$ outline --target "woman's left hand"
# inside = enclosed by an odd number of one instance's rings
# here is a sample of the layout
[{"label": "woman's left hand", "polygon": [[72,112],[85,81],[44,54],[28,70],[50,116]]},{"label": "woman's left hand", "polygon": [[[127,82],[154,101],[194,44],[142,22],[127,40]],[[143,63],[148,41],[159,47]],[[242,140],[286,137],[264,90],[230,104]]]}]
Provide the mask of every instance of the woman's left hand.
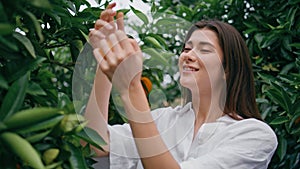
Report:
[{"label": "woman's left hand", "polygon": [[140,80],[142,71],[143,60],[141,51],[136,41],[128,38],[124,31],[118,30],[116,32],[109,35],[106,39],[102,39],[99,44],[98,48],[94,49],[94,55],[98,59],[100,68],[105,75],[109,78],[115,88],[121,93],[128,92],[130,85],[140,84]]}]

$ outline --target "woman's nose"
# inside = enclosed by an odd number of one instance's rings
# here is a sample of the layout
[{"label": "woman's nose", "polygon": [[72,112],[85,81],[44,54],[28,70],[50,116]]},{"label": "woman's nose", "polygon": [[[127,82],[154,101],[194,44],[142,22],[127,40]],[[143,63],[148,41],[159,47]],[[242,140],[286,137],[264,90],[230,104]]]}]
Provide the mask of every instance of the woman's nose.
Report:
[{"label": "woman's nose", "polygon": [[180,56],[183,62],[184,61],[195,62],[197,59],[197,57],[194,51],[191,50],[187,52],[182,52]]}]

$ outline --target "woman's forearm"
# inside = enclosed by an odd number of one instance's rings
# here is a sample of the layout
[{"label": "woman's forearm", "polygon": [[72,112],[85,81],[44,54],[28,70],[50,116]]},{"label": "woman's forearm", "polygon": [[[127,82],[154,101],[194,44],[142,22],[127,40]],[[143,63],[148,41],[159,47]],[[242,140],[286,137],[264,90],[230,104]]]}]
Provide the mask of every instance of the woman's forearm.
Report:
[{"label": "woman's forearm", "polygon": [[131,85],[129,92],[124,92],[121,96],[129,121],[138,151],[145,169],[163,169],[167,168],[174,169],[178,169],[180,168],[177,162],[169,151],[165,145],[155,124],[151,115],[149,106],[142,86],[139,82],[134,85]]},{"label": "woman's forearm", "polygon": [[96,101],[97,99],[97,104],[103,116],[106,121],[108,120],[108,115],[109,101],[112,85],[111,83],[105,74],[99,69],[98,68],[95,78],[94,86],[93,87],[95,91]]},{"label": "woman's forearm", "polygon": [[[109,142],[109,138],[107,126],[108,120],[108,110],[109,100],[111,88],[111,84],[110,82],[104,74],[98,68],[95,78],[93,87],[90,96],[86,109],[84,117],[88,120],[88,122],[87,126],[97,131],[100,136],[108,143]],[[107,155],[107,153],[104,153],[96,149],[94,149],[98,155],[99,156]],[[102,147],[107,151],[108,151],[108,146],[104,146],[106,147]]]}]

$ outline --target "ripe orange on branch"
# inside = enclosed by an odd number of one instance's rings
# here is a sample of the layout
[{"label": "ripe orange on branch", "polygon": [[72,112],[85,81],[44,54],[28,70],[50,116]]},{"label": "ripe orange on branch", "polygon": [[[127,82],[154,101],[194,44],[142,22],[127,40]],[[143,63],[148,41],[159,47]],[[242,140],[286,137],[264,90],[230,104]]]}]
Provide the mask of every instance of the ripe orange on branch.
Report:
[{"label": "ripe orange on branch", "polygon": [[141,76],[141,82],[143,86],[146,96],[147,95],[151,92],[152,88],[152,84],[151,80],[147,77],[143,76],[142,78]]}]

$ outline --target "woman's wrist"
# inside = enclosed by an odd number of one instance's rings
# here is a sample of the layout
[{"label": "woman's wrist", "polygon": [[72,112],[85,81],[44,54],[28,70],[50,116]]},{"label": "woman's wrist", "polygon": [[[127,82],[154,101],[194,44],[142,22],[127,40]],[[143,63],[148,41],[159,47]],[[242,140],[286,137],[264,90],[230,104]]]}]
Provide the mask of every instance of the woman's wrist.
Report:
[{"label": "woman's wrist", "polygon": [[127,117],[129,121],[139,123],[148,123],[153,121],[150,111],[149,105],[142,85],[140,81],[138,82],[132,82],[127,90],[119,94],[124,105]]}]

